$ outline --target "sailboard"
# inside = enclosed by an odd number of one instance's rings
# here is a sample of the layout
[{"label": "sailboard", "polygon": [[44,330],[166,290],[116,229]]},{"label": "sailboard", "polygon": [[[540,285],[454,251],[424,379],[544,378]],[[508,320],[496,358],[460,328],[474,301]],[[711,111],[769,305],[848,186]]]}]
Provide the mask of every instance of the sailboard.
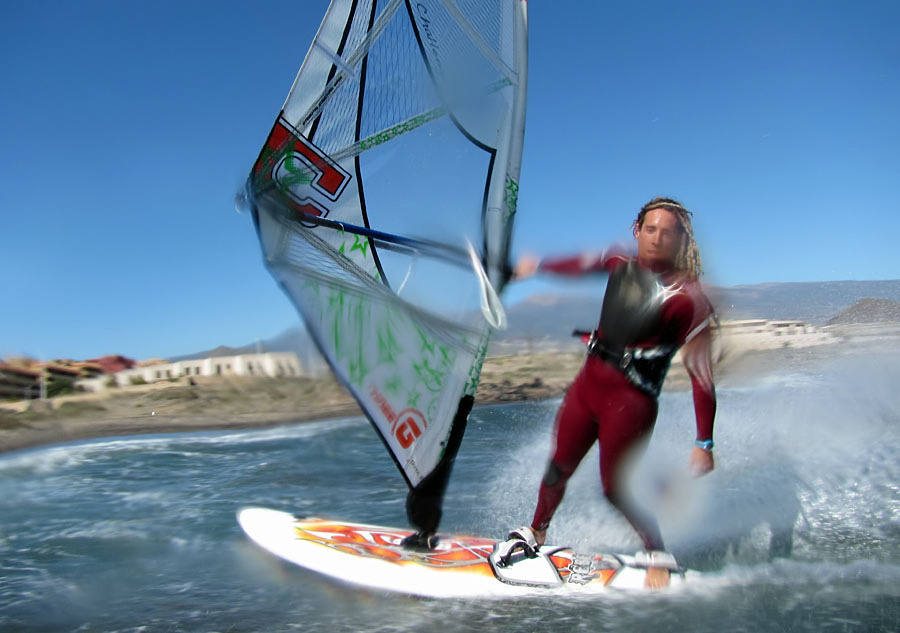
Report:
[{"label": "sailboard", "polygon": [[362,407],[411,489],[406,505],[410,521],[423,533],[437,529],[444,488],[472,406],[491,330],[504,326],[505,317],[499,296],[509,277],[508,251],[517,202],[525,120],[527,27],[525,0],[336,0],[332,1],[246,183],[246,200],[254,219],[266,265],[296,307],[324,358]]},{"label": "sailboard", "polygon": [[[298,518],[288,513],[265,508],[245,508],[238,513],[238,521],[247,535],[259,546],[283,560],[339,581],[360,587],[433,598],[499,598],[529,595],[596,594],[617,590],[644,590],[646,569],[635,556],[612,554],[581,554],[568,547],[542,546],[533,557],[518,552],[505,564],[497,555],[498,541],[479,537],[441,534],[434,549],[416,552],[401,545],[409,530],[318,518]],[[690,580],[697,572],[683,571],[671,574],[670,587],[675,588]]]}]

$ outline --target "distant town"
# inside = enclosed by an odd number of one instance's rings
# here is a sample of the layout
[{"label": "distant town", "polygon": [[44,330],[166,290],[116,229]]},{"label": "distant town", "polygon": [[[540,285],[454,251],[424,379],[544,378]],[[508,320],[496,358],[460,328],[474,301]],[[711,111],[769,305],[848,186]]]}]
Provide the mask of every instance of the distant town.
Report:
[{"label": "distant town", "polygon": [[111,355],[80,361],[63,359],[43,361],[27,358],[14,358],[0,362],[0,399],[9,400],[45,399],[75,392],[97,392],[110,389],[197,377],[230,376],[298,377],[306,374],[296,353],[290,352],[268,352],[264,353],[214,357],[173,362],[157,359],[138,361],[119,355]]}]

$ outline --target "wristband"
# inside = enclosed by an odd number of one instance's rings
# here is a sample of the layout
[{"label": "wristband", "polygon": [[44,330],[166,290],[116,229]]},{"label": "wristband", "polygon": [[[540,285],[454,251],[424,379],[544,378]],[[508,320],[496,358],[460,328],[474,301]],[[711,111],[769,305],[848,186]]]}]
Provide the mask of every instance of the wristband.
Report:
[{"label": "wristband", "polygon": [[709,439],[705,440],[695,440],[695,446],[705,451],[710,452],[713,450],[714,444],[713,440]]}]

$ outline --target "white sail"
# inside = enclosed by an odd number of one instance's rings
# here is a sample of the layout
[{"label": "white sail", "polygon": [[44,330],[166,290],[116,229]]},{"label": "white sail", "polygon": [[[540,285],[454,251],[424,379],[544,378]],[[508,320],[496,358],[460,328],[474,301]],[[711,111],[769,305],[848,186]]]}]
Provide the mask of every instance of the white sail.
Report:
[{"label": "white sail", "polygon": [[524,0],[333,0],[246,185],[267,266],[289,295],[329,364],[362,406],[413,490],[440,467],[445,479],[462,434],[474,395],[491,328],[503,325],[503,310],[496,296],[507,280],[510,233],[516,205],[524,128],[526,72],[526,5]]}]

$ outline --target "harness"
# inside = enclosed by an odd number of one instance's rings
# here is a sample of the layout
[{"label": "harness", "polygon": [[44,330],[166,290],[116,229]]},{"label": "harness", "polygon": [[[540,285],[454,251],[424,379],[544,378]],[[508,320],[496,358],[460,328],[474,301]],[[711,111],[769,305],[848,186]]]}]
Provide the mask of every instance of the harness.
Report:
[{"label": "harness", "polygon": [[596,330],[591,333],[591,337],[588,343],[588,353],[598,357],[620,370],[631,383],[654,398],[658,397],[673,357],[677,351],[677,345],[662,345],[649,348],[629,347],[617,348],[598,338]]},{"label": "harness", "polygon": [[659,331],[663,304],[673,291],[663,286],[658,275],[640,267],[632,260],[611,272],[604,298],[600,321],[603,337],[599,338],[597,331],[592,331],[587,351],[622,371],[631,383],[652,397],[658,397],[664,380],[678,346],[671,344],[648,347],[636,347],[635,342],[648,338]]}]

